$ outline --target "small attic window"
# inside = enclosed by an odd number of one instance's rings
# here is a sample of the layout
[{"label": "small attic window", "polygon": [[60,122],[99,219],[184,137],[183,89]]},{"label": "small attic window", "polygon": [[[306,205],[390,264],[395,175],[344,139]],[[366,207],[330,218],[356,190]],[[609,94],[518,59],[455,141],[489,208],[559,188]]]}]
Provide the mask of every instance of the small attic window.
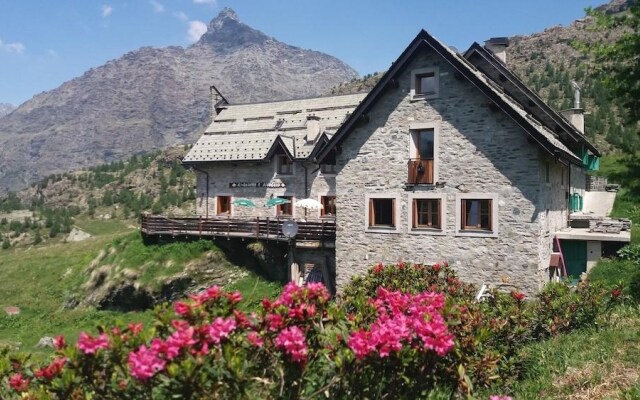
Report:
[{"label": "small attic window", "polygon": [[278,121],[277,119],[275,126],[274,125],[274,130],[279,130],[281,128],[285,121],[284,119],[279,119]]},{"label": "small attic window", "polygon": [[436,66],[431,68],[424,68],[413,70],[411,74],[412,78],[411,83],[411,95],[412,99],[428,99],[437,98],[439,94],[439,70]]}]

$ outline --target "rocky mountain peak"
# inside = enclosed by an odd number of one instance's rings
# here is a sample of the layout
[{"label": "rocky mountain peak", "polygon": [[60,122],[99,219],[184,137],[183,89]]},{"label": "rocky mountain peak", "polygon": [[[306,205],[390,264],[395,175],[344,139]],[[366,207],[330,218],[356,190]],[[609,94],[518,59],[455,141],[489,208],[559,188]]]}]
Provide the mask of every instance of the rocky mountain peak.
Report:
[{"label": "rocky mountain peak", "polygon": [[209,23],[209,30],[220,30],[224,27],[225,23],[240,23],[237,13],[233,9],[226,7]]},{"label": "rocky mountain peak", "polygon": [[226,7],[209,23],[207,31],[196,44],[196,46],[208,45],[213,46],[220,50],[228,50],[253,44],[261,44],[270,38],[261,32],[241,22],[235,11],[228,7]]}]

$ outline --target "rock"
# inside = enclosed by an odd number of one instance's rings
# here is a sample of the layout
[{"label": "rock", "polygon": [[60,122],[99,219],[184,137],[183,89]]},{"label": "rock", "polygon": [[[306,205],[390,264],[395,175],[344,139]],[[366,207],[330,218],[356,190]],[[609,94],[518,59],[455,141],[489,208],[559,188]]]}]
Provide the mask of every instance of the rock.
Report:
[{"label": "rock", "polygon": [[47,336],[45,336],[41,338],[40,339],[36,345],[37,348],[54,348],[55,346],[54,338]]},{"label": "rock", "polygon": [[74,227],[68,235],[66,240],[69,242],[77,242],[85,240],[93,236],[90,234],[75,227]]}]

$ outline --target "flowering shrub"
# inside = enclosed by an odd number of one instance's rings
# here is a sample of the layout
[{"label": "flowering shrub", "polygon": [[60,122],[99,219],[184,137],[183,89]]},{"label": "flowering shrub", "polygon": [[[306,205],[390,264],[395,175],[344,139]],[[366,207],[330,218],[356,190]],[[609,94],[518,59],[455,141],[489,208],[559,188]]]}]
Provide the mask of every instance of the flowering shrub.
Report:
[{"label": "flowering shrub", "polygon": [[[475,287],[459,281],[455,273],[446,263],[431,266],[400,264],[393,266],[377,266],[345,288],[343,297],[333,301],[323,284],[310,284],[306,286],[286,285],[279,297],[273,301],[265,299],[254,313],[246,314],[238,308],[243,296],[213,287],[167,307],[157,308],[155,325],[146,329],[140,324],[100,328],[96,334],[81,332],[76,344],[68,344],[64,337],[55,338],[56,351],[51,361],[42,366],[0,350],[0,398],[62,399],[93,398],[145,399],[158,398],[378,398],[386,397],[423,398],[436,389],[470,394],[473,387],[503,383],[519,375],[517,351],[526,342],[535,338],[587,325],[616,295],[585,287],[572,291],[559,286],[543,292],[540,304],[527,301],[522,293],[494,293],[485,303],[474,302]],[[548,306],[567,313],[547,324]],[[580,302],[587,302],[585,311],[574,306]]]}]

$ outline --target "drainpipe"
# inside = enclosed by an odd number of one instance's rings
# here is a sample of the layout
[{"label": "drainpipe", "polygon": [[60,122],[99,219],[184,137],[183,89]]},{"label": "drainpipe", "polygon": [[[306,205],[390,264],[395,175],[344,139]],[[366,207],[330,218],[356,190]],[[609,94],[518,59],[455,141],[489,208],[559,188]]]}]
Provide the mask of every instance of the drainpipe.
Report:
[{"label": "drainpipe", "polygon": [[192,169],[196,171],[204,173],[206,177],[206,187],[205,214],[205,218],[208,219],[209,213],[209,190],[210,180],[209,173],[205,170],[203,170],[199,168],[192,164],[191,166],[190,164],[190,169]]}]

